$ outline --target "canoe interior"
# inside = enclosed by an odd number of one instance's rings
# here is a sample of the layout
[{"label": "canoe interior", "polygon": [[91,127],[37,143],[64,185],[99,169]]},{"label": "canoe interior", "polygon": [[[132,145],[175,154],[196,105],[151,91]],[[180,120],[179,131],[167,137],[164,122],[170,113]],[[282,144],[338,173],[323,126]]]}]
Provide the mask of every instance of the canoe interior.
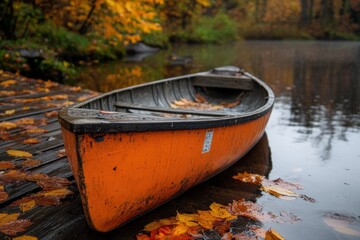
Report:
[{"label": "canoe interior", "polygon": [[[207,100],[206,101],[213,105],[218,105],[226,103],[230,104],[239,100],[240,103],[234,107],[226,107],[219,110],[210,110],[214,112],[225,115],[251,112],[267,104],[268,92],[261,86],[257,82],[246,76],[234,77],[229,77],[206,75],[197,75],[173,79],[170,81],[160,81],[153,83],[111,92],[76,107],[85,109],[99,110],[117,112],[125,112],[139,114],[147,114],[161,116],[163,115],[156,112],[156,108],[173,109],[171,105],[176,101],[182,99],[186,99],[194,102],[198,93]],[[136,109],[116,107],[116,103],[134,104],[139,106],[154,107],[155,110],[149,111],[142,109]],[[181,117],[176,111],[173,117]],[[195,115],[190,117],[205,117],[202,115]],[[200,113],[202,110],[196,109]]]}]

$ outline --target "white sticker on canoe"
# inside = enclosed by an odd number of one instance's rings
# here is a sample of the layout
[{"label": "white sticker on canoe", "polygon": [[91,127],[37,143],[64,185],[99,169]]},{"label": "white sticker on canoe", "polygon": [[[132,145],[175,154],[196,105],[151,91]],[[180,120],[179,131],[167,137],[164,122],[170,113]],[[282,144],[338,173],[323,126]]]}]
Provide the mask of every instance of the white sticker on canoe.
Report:
[{"label": "white sticker on canoe", "polygon": [[202,153],[205,153],[210,151],[211,147],[211,145],[213,137],[214,130],[212,128],[211,130],[207,130],[205,137],[203,146],[202,151]]}]

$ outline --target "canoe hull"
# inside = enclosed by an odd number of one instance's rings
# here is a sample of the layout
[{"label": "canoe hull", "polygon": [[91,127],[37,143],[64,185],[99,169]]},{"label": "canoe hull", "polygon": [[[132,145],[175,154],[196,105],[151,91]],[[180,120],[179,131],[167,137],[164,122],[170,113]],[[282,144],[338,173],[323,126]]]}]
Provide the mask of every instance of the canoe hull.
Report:
[{"label": "canoe hull", "polygon": [[88,133],[76,134],[62,127],[65,146],[73,173],[79,189],[85,214],[89,225],[94,229],[101,232],[107,232],[123,224],[137,216],[156,207],[187,190],[191,187],[204,181],[230,166],[252,148],[262,136],[270,115],[270,111],[258,118],[240,124],[218,127],[181,130],[171,130],[138,132]]}]

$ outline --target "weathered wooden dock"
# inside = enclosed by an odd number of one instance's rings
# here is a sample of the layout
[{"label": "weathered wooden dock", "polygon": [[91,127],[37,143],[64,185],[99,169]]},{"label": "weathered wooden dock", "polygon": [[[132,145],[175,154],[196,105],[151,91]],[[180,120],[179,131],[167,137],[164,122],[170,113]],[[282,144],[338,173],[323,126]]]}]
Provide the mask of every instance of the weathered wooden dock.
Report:
[{"label": "weathered wooden dock", "polygon": [[[10,239],[20,236],[33,236],[39,239],[134,239],[137,233],[148,223],[157,219],[176,215],[176,211],[183,212],[190,212],[205,209],[214,201],[225,205],[235,199],[243,198],[255,200],[260,193],[256,187],[231,179],[234,174],[251,169],[252,172],[267,175],[271,169],[270,153],[266,134],[251,152],[235,165],[218,176],[196,187],[179,197],[165,204],[161,207],[111,232],[105,234],[92,231],[87,224],[82,210],[81,201],[66,156],[63,151],[63,145],[60,128],[57,118],[57,111],[63,106],[94,96],[95,92],[74,87],[66,86],[49,81],[26,78],[0,70],[0,232],[0,239]],[[74,193],[61,197],[56,196],[39,203],[21,206],[17,203],[26,197],[31,199],[44,189],[35,177],[46,178],[60,177],[70,181],[70,185],[65,184],[67,189]],[[1,218],[18,212],[17,218],[19,221],[12,225]],[[24,228],[18,230],[16,223]],[[13,154],[8,150],[17,150]],[[24,156],[27,152],[30,156]],[[14,228],[13,232],[6,230],[10,230]]]}]

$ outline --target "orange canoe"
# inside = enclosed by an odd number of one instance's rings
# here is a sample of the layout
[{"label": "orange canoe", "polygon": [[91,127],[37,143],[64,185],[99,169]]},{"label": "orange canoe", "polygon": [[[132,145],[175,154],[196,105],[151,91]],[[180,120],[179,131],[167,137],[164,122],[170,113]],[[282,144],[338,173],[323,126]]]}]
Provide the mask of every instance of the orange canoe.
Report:
[{"label": "orange canoe", "polygon": [[65,147],[76,182],[79,189],[85,214],[90,227],[101,232],[109,231],[154,208],[229,167],[251,149],[262,136],[270,115],[274,101],[274,94],[264,82],[236,67],[221,67],[208,72],[198,73],[149,83],[113,91],[75,105],[64,108],[59,112],[59,121],[61,125]]}]

